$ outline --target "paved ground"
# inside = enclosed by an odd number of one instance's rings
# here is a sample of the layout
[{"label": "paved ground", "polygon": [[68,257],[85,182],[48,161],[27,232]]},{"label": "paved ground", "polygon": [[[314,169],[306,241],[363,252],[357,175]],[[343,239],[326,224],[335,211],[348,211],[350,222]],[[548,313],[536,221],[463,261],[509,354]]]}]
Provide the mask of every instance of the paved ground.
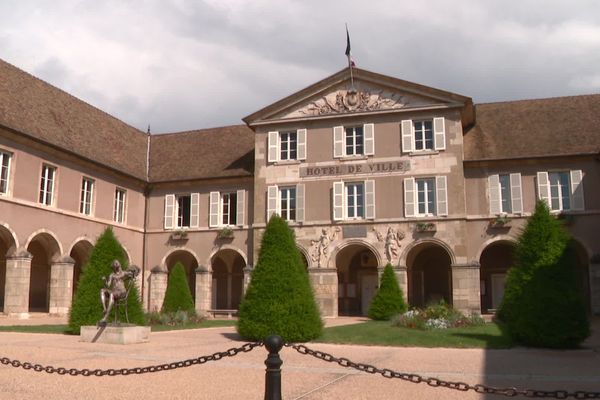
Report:
[{"label": "paved ground", "polygon": [[[583,350],[568,351],[534,350],[521,348],[489,351],[479,350],[403,348],[314,344],[309,347],[380,367],[475,384],[505,385],[543,389],[575,389],[600,391],[600,319],[595,319],[594,324],[596,334]],[[138,399],[262,399],[264,391],[264,362],[267,352],[263,347],[251,352],[198,366],[152,374],[112,377],[78,377],[51,375],[0,365],[0,399]],[[140,367],[188,359],[243,345],[233,328],[214,328],[210,329],[152,333],[150,343],[128,346],[82,343],[76,337],[63,335],[0,333],[0,356],[36,363],[71,368],[119,368]],[[393,398],[422,399],[481,399],[483,395],[459,392],[409,383],[350,370],[300,354],[289,348],[284,348],[281,354],[283,361],[283,394],[285,399],[389,399]],[[328,320],[329,325],[358,321],[354,319]],[[39,317],[38,322],[49,323],[46,317]],[[4,320],[0,323],[6,325],[13,321]],[[487,395],[491,399],[501,397]]]}]

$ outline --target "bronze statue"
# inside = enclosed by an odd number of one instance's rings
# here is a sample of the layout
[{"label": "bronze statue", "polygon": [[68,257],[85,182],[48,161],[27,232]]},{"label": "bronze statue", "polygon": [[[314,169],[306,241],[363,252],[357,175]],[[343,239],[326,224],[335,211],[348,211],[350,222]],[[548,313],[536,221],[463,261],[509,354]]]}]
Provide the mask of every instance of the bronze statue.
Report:
[{"label": "bronze statue", "polygon": [[[98,323],[98,325],[106,325],[108,317],[115,303],[122,300],[126,301],[129,291],[125,284],[125,279],[134,280],[140,271],[138,267],[133,265],[125,271],[122,270],[121,265],[117,259],[112,262],[112,267],[113,271],[108,278],[103,277],[105,287],[100,290],[100,297],[104,312],[104,316]],[[131,281],[129,285],[134,284]],[[117,318],[115,315],[115,321]]]}]

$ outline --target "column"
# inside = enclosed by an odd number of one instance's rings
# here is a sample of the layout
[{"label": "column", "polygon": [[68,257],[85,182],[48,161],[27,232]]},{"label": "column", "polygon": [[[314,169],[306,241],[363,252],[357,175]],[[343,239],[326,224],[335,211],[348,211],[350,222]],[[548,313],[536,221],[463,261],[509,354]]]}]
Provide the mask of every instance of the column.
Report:
[{"label": "column", "polygon": [[200,265],[196,270],[196,311],[201,314],[206,312],[212,308],[212,273],[207,267]]},{"label": "column", "polygon": [[64,256],[51,264],[51,271],[49,293],[49,313],[63,316],[64,315],[68,315],[72,302],[73,292],[73,272],[75,260],[69,256]]},{"label": "column", "polygon": [[320,309],[321,315],[323,317],[338,317],[338,280],[337,269],[333,268],[309,268],[308,271],[311,284],[315,295],[315,299]]},{"label": "column", "polygon": [[402,291],[404,300],[408,306],[408,282],[407,267],[405,266],[399,266],[394,268],[394,272],[400,288]]},{"label": "column", "polygon": [[148,312],[160,312],[162,307],[166,291],[168,279],[168,272],[166,268],[158,266],[155,266],[151,271],[149,286],[149,299]]},{"label": "column", "polygon": [[14,254],[6,257],[6,273],[4,307],[4,313],[12,316],[16,316],[24,318],[28,318],[29,304],[29,299],[30,279],[32,255],[23,248]]},{"label": "column", "polygon": [[245,268],[244,266],[243,273],[244,274],[243,281],[243,294],[244,296],[246,292],[249,284],[250,284],[253,268],[251,264],[247,264]]},{"label": "column", "polygon": [[461,264],[457,263],[451,265],[452,277],[452,303],[454,308],[468,315],[481,313],[480,290],[480,264],[474,260],[474,262]]}]

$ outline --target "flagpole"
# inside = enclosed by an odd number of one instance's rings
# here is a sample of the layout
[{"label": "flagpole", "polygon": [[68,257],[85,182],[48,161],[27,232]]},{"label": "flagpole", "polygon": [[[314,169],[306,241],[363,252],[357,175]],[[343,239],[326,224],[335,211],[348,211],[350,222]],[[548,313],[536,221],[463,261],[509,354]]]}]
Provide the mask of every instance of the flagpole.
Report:
[{"label": "flagpole", "polygon": [[355,91],[353,79],[352,61],[351,54],[351,48],[349,34],[347,26],[347,23],[345,24],[347,36],[347,45],[345,53],[348,59],[348,66],[350,70],[351,86],[351,91]]}]

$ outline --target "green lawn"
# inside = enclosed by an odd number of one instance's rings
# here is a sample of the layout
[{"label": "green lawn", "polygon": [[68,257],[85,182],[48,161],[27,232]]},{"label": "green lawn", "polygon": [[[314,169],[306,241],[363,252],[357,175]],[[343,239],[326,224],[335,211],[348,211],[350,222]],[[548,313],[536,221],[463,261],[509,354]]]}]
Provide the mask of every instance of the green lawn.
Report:
[{"label": "green lawn", "polygon": [[324,335],[312,342],[370,345],[399,346],[404,347],[439,347],[462,348],[479,348],[498,349],[509,348],[513,346],[513,342],[506,332],[501,329],[497,324],[493,323],[473,327],[430,330],[422,330],[393,327],[390,322],[380,321],[368,321],[360,324],[332,327],[324,329]]}]

